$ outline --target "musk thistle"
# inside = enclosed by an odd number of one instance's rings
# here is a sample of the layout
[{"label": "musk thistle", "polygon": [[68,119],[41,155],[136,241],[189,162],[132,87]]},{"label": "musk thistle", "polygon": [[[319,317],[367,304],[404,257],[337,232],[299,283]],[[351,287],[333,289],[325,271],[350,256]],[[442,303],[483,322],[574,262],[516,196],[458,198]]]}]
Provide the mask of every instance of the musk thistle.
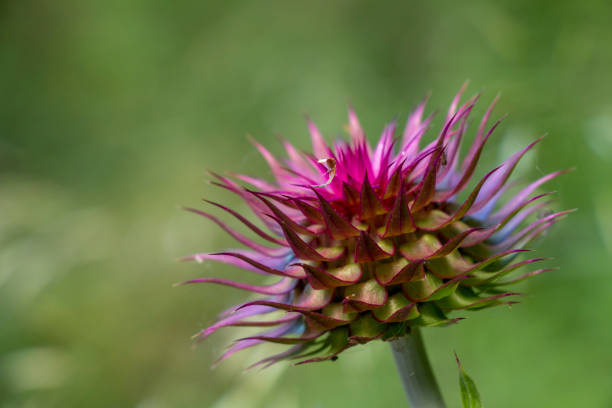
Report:
[{"label": "musk thistle", "polygon": [[253,142],[267,162],[276,180],[270,182],[239,173],[230,178],[214,174],[214,184],[240,196],[267,230],[256,225],[239,212],[212,201],[207,201],[236,218],[268,244],[253,241],[209,213],[195,209],[187,209],[213,221],[248,249],[229,249],[221,252],[195,254],[184,259],[199,261],[219,261],[253,272],[274,277],[275,281],[268,285],[253,285],[216,278],[194,279],[184,283],[215,283],[249,291],[264,297],[243,303],[222,313],[217,322],[196,335],[201,340],[223,327],[236,326],[265,327],[262,333],[238,340],[221,356],[220,361],[237,352],[264,342],[287,344],[289,349],[254,364],[268,366],[284,359],[293,359],[301,363],[336,359],[343,350],[375,340],[396,340],[420,327],[447,325],[463,318],[450,316],[455,311],[481,309],[513,302],[518,294],[503,288],[546,270],[538,269],[510,279],[505,276],[521,267],[544,260],[540,258],[515,261],[526,245],[568,212],[549,213],[526,222],[547,205],[548,193],[532,195],[539,186],[563,172],[551,173],[522,188],[502,205],[499,198],[508,196],[509,178],[518,162],[540,139],[536,140],[475,182],[471,182],[484,147],[500,121],[488,127],[487,123],[496,101],[492,103],[479,124],[474,140],[465,157],[460,158],[460,149],[477,96],[460,105],[461,91],[453,100],[437,138],[423,148],[420,141],[430,127],[434,115],[424,118],[425,101],[410,114],[402,136],[396,134],[396,121],[386,125],[376,146],[371,147],[353,110],[349,108],[348,127],[351,141],[338,140],[328,145],[315,125],[308,119],[313,153],[300,152],[287,141],[281,141],[289,157],[282,163],[259,143]]}]

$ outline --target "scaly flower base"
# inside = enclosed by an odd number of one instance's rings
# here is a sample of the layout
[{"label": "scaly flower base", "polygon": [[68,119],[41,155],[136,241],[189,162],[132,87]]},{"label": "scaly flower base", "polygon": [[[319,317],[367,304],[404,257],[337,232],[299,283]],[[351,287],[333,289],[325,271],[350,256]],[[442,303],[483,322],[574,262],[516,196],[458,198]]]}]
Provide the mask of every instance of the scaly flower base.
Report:
[{"label": "scaly flower base", "polygon": [[[377,146],[371,146],[353,110],[349,111],[350,142],[338,140],[330,147],[313,123],[308,122],[313,142],[313,154],[302,153],[286,141],[282,142],[289,158],[282,162],[261,145],[254,143],[268,163],[276,179],[274,183],[239,174],[231,178],[213,174],[214,184],[239,196],[266,228],[255,225],[240,212],[220,204],[208,202],[236,218],[262,240],[254,241],[208,212],[188,209],[213,221],[246,247],[188,256],[186,260],[221,262],[278,279],[268,285],[253,285],[217,278],[206,277],[185,282],[222,284],[262,295],[258,300],[248,300],[222,313],[217,322],[197,335],[201,340],[223,327],[244,326],[265,328],[262,332],[236,341],[219,360],[266,341],[290,346],[287,350],[258,362],[266,366],[288,358],[301,363],[334,360],[346,349],[376,340],[392,341],[401,338],[395,346],[417,340],[402,337],[424,326],[444,326],[462,319],[448,316],[455,311],[474,310],[516,302],[508,299],[519,294],[505,290],[507,286],[547,270],[539,269],[508,280],[503,278],[517,269],[545,258],[535,258],[512,263],[531,241],[564,216],[568,212],[549,213],[529,222],[529,218],[547,206],[546,193],[532,196],[538,187],[563,172],[551,173],[515,192],[508,202],[501,204],[513,187],[508,181],[517,163],[540,139],[520,150],[475,183],[471,182],[484,147],[499,121],[488,128],[487,122],[495,103],[488,109],[478,127],[473,143],[461,161],[461,142],[468,128],[469,117],[478,96],[459,106],[460,94],[453,100],[439,135],[426,146],[421,146],[421,138],[431,126],[432,116],[423,120],[424,102],[410,115],[402,136],[396,136],[396,122],[385,127]],[[252,185],[248,189],[235,180]]]}]

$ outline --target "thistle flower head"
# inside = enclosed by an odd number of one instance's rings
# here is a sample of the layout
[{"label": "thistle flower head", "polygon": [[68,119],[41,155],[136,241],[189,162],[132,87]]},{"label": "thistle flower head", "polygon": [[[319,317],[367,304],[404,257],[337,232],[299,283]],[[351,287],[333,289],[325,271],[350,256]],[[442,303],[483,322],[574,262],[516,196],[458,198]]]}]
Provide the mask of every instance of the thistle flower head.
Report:
[{"label": "thistle flower head", "polygon": [[391,340],[408,333],[411,327],[447,325],[462,319],[449,316],[453,311],[481,309],[502,304],[511,304],[517,293],[506,291],[504,287],[544,271],[539,269],[511,279],[504,278],[520,267],[543,260],[539,258],[515,261],[525,246],[568,212],[551,213],[526,223],[530,216],[547,205],[546,194],[532,195],[540,185],[562,173],[551,173],[522,188],[504,204],[498,203],[507,190],[509,177],[522,156],[540,140],[535,141],[475,182],[471,181],[485,144],[499,123],[487,125],[495,100],[479,123],[473,143],[464,157],[460,158],[460,148],[477,96],[459,107],[460,91],[451,104],[439,134],[428,146],[420,147],[420,141],[432,123],[432,117],[423,118],[425,103],[420,104],[409,117],[402,134],[397,134],[395,121],[385,126],[377,146],[371,147],[354,112],[349,110],[348,130],[350,141],[339,140],[328,146],[314,124],[308,121],[313,147],[313,153],[302,153],[287,142],[282,142],[289,158],[281,162],[262,146],[254,142],[277,180],[269,182],[246,175],[235,175],[232,179],[217,175],[215,184],[240,196],[267,230],[262,229],[234,209],[210,202],[239,220],[253,233],[269,243],[265,245],[251,240],[207,212],[188,209],[214,221],[248,249],[230,249],[222,252],[195,254],[185,259],[219,261],[253,272],[275,277],[275,282],[268,285],[252,285],[216,278],[195,279],[184,283],[206,282],[230,286],[259,294],[261,298],[243,303],[221,314],[217,322],[197,335],[201,340],[222,327],[251,326],[265,328],[260,334],[237,340],[220,359],[266,341],[289,345],[285,352],[267,358],[256,364],[269,365],[283,359],[297,359],[300,363],[334,359],[345,349],[377,339]]}]

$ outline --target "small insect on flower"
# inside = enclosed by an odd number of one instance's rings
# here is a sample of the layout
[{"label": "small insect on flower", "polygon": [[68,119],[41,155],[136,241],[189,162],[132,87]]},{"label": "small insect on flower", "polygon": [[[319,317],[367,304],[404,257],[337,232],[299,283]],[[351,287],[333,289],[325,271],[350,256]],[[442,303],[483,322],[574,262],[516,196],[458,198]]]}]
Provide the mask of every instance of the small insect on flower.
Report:
[{"label": "small insect on flower", "polygon": [[336,162],[334,158],[328,158],[324,159],[321,159],[316,162],[322,164],[327,167],[327,170],[328,180],[323,184],[314,185],[313,187],[320,188],[328,186],[332,181],[335,175],[336,171]]},{"label": "small insect on flower", "polygon": [[[237,211],[215,202],[207,201],[241,221],[248,230],[269,243],[264,245],[249,238],[207,212],[188,209],[215,222],[247,249],[230,249],[216,253],[201,253],[184,258],[188,260],[223,262],[253,272],[278,278],[273,284],[253,285],[217,278],[194,279],[183,283],[212,283],[225,285],[262,295],[260,299],[250,300],[222,313],[215,324],[201,331],[197,336],[201,340],[223,327],[247,326],[268,328],[257,335],[237,340],[219,359],[264,342],[282,343],[291,346],[285,351],[254,364],[267,366],[284,359],[296,359],[301,363],[336,359],[339,353],[351,347],[378,339],[393,340],[408,333],[414,327],[447,325],[462,319],[449,314],[459,310],[475,310],[503,304],[512,304],[517,294],[502,288],[549,269],[539,269],[509,280],[503,278],[521,267],[544,260],[537,258],[515,261],[531,241],[570,211],[556,212],[528,221],[547,205],[548,193],[533,195],[537,188],[564,171],[551,173],[517,191],[504,205],[499,203],[509,190],[508,179],[522,156],[538,143],[538,139],[513,155],[475,183],[470,183],[485,145],[500,121],[488,127],[487,123],[497,100],[492,103],[479,124],[472,145],[461,160],[459,152],[477,96],[458,106],[463,90],[452,101],[440,132],[432,142],[421,148],[420,143],[434,117],[423,118],[425,103],[421,103],[409,117],[401,135],[396,135],[396,123],[392,122],[385,127],[376,146],[371,147],[354,112],[350,108],[348,128],[350,142],[339,140],[328,146],[315,124],[308,120],[314,153],[302,153],[286,141],[282,142],[289,158],[282,163],[260,144],[254,142],[276,177],[274,183],[244,175],[236,175],[233,179],[215,174],[215,184],[238,195],[266,228],[259,227]],[[239,181],[251,184],[249,188],[240,185]]]}]

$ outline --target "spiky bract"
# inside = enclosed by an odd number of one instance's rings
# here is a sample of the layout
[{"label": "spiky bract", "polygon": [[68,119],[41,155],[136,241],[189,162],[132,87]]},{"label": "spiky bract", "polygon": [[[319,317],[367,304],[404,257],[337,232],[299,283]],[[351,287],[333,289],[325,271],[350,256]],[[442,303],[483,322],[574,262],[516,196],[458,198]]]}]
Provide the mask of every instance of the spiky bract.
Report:
[{"label": "spiky bract", "polygon": [[[239,195],[269,231],[264,231],[237,212],[220,204],[212,203],[238,219],[249,229],[272,245],[263,245],[249,239],[206,212],[189,209],[214,221],[248,249],[234,249],[216,253],[195,254],[186,259],[220,261],[254,272],[277,276],[278,280],[271,285],[257,286],[214,278],[195,279],[185,283],[207,282],[227,285],[264,295],[262,299],[246,302],[223,313],[215,324],[198,334],[203,339],[220,328],[231,326],[259,326],[272,327],[258,335],[237,340],[220,359],[265,341],[292,345],[288,350],[259,362],[266,365],[288,358],[303,362],[333,359],[345,349],[377,339],[390,340],[406,334],[411,327],[449,324],[461,319],[448,317],[449,312],[514,303],[508,299],[518,294],[501,288],[546,270],[539,269],[510,280],[502,278],[521,266],[543,260],[539,258],[514,262],[526,245],[567,212],[551,213],[526,224],[527,217],[546,206],[545,194],[531,195],[540,185],[561,173],[557,172],[545,176],[521,189],[502,206],[497,203],[509,185],[507,181],[521,157],[537,143],[539,139],[513,155],[468,189],[484,146],[499,122],[486,128],[495,100],[481,121],[472,144],[464,158],[460,160],[460,145],[477,97],[458,107],[461,91],[452,103],[439,134],[427,147],[419,148],[420,140],[430,126],[432,116],[423,119],[424,102],[409,117],[402,136],[397,138],[395,121],[386,126],[376,147],[371,148],[353,111],[349,110],[350,143],[339,139],[330,148],[312,122],[308,121],[313,147],[313,154],[301,153],[287,142],[282,141],[289,157],[283,165],[261,145],[254,143],[268,163],[276,179],[275,184],[244,175],[235,175],[233,180],[216,174],[216,184]],[[262,318],[278,312],[285,314],[267,320]],[[239,185],[235,179],[251,184],[250,189]]]}]

